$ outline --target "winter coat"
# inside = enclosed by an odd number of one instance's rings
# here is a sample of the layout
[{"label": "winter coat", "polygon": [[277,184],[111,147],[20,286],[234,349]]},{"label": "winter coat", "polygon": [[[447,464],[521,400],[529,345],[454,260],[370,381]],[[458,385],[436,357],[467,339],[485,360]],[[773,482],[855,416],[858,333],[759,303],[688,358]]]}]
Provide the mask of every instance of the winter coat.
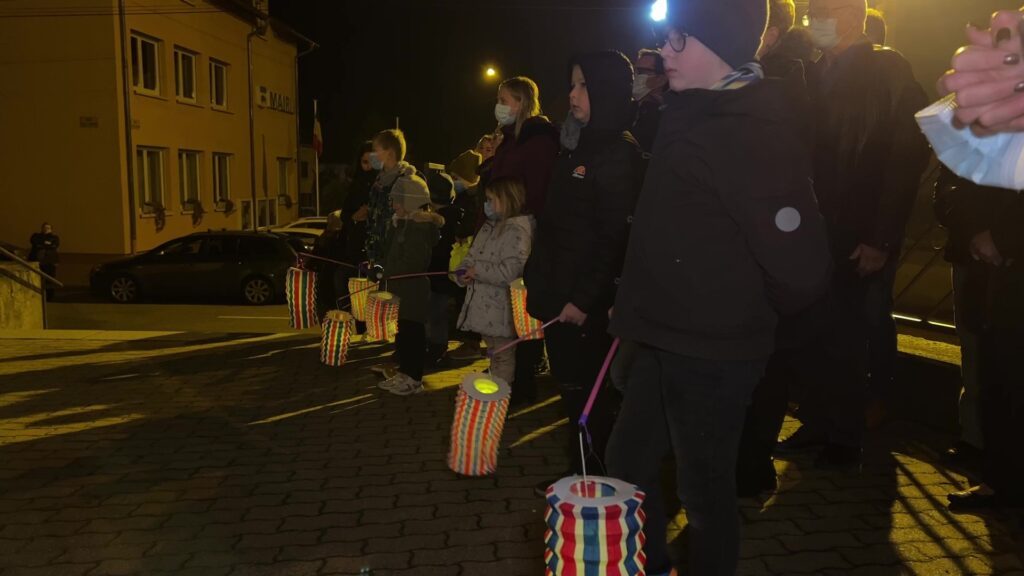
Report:
[{"label": "winter coat", "polygon": [[977,185],[956,175],[943,165],[936,183],[933,198],[933,206],[936,218],[940,225],[947,229],[947,241],[945,249],[945,260],[955,264],[969,264],[973,262],[970,250],[971,241],[976,234],[992,229],[1006,209],[1012,205],[1018,194],[1014,191]]},{"label": "winter coat", "polygon": [[809,72],[816,134],[814,149],[814,183],[821,210],[825,218],[837,260],[845,262],[858,244],[866,244],[896,254],[900,251],[905,229],[929,155],[927,143],[915,121],[914,114],[928,104],[926,94],[915,79],[909,64],[898,52],[864,42],[851,47],[825,70],[821,59]]},{"label": "winter coat", "polygon": [[377,171],[363,172],[357,168],[357,172],[350,185],[342,207],[342,229],[345,236],[345,245],[346,249],[344,261],[357,265],[366,260],[366,241],[368,220],[357,222],[352,219],[353,215],[363,207],[369,205],[369,199],[370,189],[376,179]]},{"label": "winter coat", "polygon": [[645,153],[649,153],[653,147],[657,132],[660,119],[660,110],[663,103],[652,97],[647,97],[638,103],[636,117],[630,132],[639,144],[641,148]]},{"label": "winter coat", "polygon": [[376,180],[370,189],[368,201],[369,213],[367,223],[365,249],[368,260],[372,262],[378,262],[384,254],[382,247],[386,237],[393,213],[391,206],[390,194],[391,190],[400,177],[409,177],[416,173],[415,168],[402,160],[392,169],[380,172]]},{"label": "winter coat", "polygon": [[668,94],[655,147],[635,213],[627,254],[610,328],[615,335],[680,355],[713,360],[754,360],[767,358],[773,351],[777,315],[795,313],[815,302],[828,289],[831,261],[823,222],[814,200],[810,146],[801,125],[805,116],[804,87],[798,82],[766,79],[737,89],[718,91],[697,89]]},{"label": "winter coat", "polygon": [[461,268],[466,269],[475,268],[476,279],[468,285],[466,298],[458,320],[458,329],[495,337],[511,337],[515,335],[511,305],[510,284],[522,276],[524,267],[531,250],[534,222],[531,216],[518,216],[506,220],[502,226],[490,220],[479,231]]},{"label": "winter coat", "polygon": [[515,125],[505,126],[502,130],[504,137],[493,158],[489,170],[482,172],[479,189],[485,191],[488,182],[501,178],[518,178],[524,183],[526,190],[524,212],[539,217],[543,210],[552,168],[559,151],[559,131],[546,117],[536,116],[528,119],[522,124],[518,138],[515,134]]},{"label": "winter coat", "polygon": [[[451,258],[452,249],[457,236],[457,232],[462,224],[463,218],[463,209],[453,204],[436,209],[436,213],[444,219],[444,223],[440,230],[439,242],[433,248],[429,272],[448,272]],[[447,276],[432,276],[430,279],[432,291],[438,293],[453,293],[455,286]]]},{"label": "winter coat", "polygon": [[[572,303],[590,317],[607,319],[607,311],[613,304],[629,233],[629,228],[642,180],[641,149],[627,130],[633,114],[631,68],[624,56],[613,51],[577,57],[571,64],[579,64],[586,80],[591,109],[590,123],[582,129],[577,144],[563,137],[563,148],[556,162],[549,187],[545,211],[539,221],[533,248],[524,277],[529,294],[528,309],[531,315],[545,322],[557,317],[567,303]],[[566,126],[576,121],[569,119]]]},{"label": "winter coat", "polygon": [[42,264],[57,264],[59,261],[58,249],[60,244],[59,236],[55,234],[38,232],[33,234],[30,238],[31,247],[28,260],[38,262]]},{"label": "winter coat", "polygon": [[389,224],[383,248],[383,259],[382,264],[385,277],[381,284],[381,288],[396,295],[400,299],[399,308],[399,319],[426,324],[429,317],[430,283],[428,277],[388,280],[393,276],[424,273],[428,271],[433,248],[437,244],[444,221],[440,215],[421,210],[404,219],[393,219]]}]

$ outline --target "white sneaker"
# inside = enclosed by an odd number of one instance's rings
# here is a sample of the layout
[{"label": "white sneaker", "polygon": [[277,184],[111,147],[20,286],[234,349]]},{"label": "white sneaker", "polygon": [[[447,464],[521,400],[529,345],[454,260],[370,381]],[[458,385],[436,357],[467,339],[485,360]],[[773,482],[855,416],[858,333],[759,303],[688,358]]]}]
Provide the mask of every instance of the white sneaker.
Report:
[{"label": "white sneaker", "polygon": [[422,382],[414,380],[410,376],[403,374],[399,374],[393,379],[398,382],[387,390],[390,392],[400,396],[405,396],[418,394],[424,391]]},{"label": "white sneaker", "polygon": [[391,391],[400,384],[401,380],[406,375],[398,373],[388,378],[382,380],[377,383],[377,387],[382,390],[387,391]]}]

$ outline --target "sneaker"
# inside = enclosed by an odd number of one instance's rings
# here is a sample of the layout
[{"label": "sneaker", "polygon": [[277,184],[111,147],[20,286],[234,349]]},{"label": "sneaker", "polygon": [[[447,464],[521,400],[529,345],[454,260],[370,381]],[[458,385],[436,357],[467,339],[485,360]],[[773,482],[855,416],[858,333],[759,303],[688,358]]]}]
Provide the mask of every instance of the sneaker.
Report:
[{"label": "sneaker", "polygon": [[805,424],[791,435],[776,445],[775,452],[779,454],[795,454],[805,452],[821,446],[825,444],[827,440],[826,435],[813,429]]},{"label": "sneaker", "polygon": [[387,391],[391,391],[399,385],[400,380],[399,376],[405,376],[399,373],[391,376],[377,383],[377,387],[382,390]]},{"label": "sneaker", "polygon": [[394,379],[397,382],[388,391],[395,395],[404,396],[419,394],[423,392],[424,388],[422,382],[413,379],[407,375],[399,373]]}]

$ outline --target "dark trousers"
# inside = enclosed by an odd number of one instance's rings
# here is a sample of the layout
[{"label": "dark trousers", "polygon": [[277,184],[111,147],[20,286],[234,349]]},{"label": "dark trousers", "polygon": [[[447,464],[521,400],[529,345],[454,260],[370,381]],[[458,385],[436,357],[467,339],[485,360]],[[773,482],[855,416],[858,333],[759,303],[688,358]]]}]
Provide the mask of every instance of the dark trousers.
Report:
[{"label": "dark trousers", "polygon": [[[54,278],[57,278],[57,264],[51,263],[40,263],[39,267],[42,272]],[[45,295],[47,300],[52,300],[53,298],[56,285],[45,279],[42,282],[45,288]]]},{"label": "dark trousers", "polygon": [[866,389],[870,326],[865,310],[868,294],[879,289],[879,283],[885,284],[884,275],[880,273],[864,278],[859,278],[850,262],[837,262],[828,298],[822,312],[826,317],[820,336],[799,354],[800,370],[813,374],[800,402],[800,418],[805,426],[810,426],[826,436],[829,442],[848,447],[861,447],[865,425]]},{"label": "dark trousers", "polygon": [[758,384],[753,394],[751,405],[747,411],[738,454],[737,467],[737,479],[746,477],[755,478],[767,467],[772,466],[772,456],[783,424],[788,403],[795,383],[801,381],[798,370],[802,366],[798,359],[799,350],[777,350],[768,361],[764,376]]},{"label": "dark trousers", "polygon": [[1012,505],[1024,505],[1024,365],[1020,364],[1024,356],[1024,331],[1020,326],[1013,330],[989,330],[982,336],[980,369],[981,379],[981,421],[985,447],[984,480],[998,495]]},{"label": "dark trousers", "polygon": [[[577,326],[557,322],[545,331],[545,337],[551,374],[559,384],[562,401],[563,414],[569,421],[566,446],[572,472],[580,475],[583,471],[577,424],[612,341],[605,324]],[[605,474],[604,459],[608,440],[617,410],[619,394],[613,387],[606,386],[599,394],[589,417],[587,427],[590,438],[590,455],[587,459],[587,474]]]},{"label": "dark trousers", "polygon": [[637,351],[621,410],[610,440],[607,452],[609,475],[638,485],[646,494],[644,505],[647,516],[645,528],[648,572],[668,571],[670,564],[666,541],[667,517],[659,473],[663,458],[672,450],[675,456],[678,495],[687,513],[690,535],[689,574],[705,576],[732,576],[737,570],[740,539],[740,522],[737,509],[735,477],[736,456],[746,410],[753,392],[763,373],[766,361],[717,361],[686,357],[640,345]]},{"label": "dark trousers", "polygon": [[892,316],[893,310],[893,289],[899,262],[896,255],[891,255],[884,268],[866,283],[863,302],[864,325],[868,339],[868,376],[867,385],[870,392],[877,398],[886,398],[891,395],[898,349],[898,344],[896,324]]},{"label": "dark trousers", "polygon": [[523,398],[531,401],[536,398],[536,390],[535,373],[544,356],[544,340],[529,340],[517,344],[515,352],[515,374],[513,388],[513,395],[518,398]]},{"label": "dark trousers", "polygon": [[426,325],[420,322],[405,320],[398,320],[398,332],[396,338],[396,349],[400,371],[417,381],[421,381],[423,376],[426,352]]},{"label": "dark trousers", "polygon": [[447,350],[449,335],[448,308],[451,295],[445,292],[438,292],[432,290],[430,294],[430,313],[429,324],[427,328],[427,335],[430,345],[435,348],[441,353]]}]

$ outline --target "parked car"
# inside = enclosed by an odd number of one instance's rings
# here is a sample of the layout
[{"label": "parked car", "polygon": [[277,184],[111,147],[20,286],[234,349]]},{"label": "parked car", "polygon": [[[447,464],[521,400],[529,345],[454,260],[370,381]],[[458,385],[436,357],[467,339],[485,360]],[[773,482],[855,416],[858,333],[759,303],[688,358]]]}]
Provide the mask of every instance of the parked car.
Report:
[{"label": "parked car", "polygon": [[311,251],[317,240],[325,230],[308,228],[298,228],[294,227],[290,228],[275,229],[273,232],[276,234],[285,236],[299,240],[302,246],[301,250],[306,251]]},{"label": "parked car", "polygon": [[269,227],[267,231],[277,232],[287,231],[291,229],[303,229],[316,231],[322,233],[327,227],[327,217],[318,217],[302,217],[285,225]]},{"label": "parked car", "polygon": [[248,304],[259,305],[271,303],[283,296],[287,269],[297,261],[295,240],[271,233],[236,231],[196,233],[170,241],[145,253],[97,266],[90,273],[90,285],[93,291],[122,303],[134,302],[144,295],[148,297],[237,297]]}]

